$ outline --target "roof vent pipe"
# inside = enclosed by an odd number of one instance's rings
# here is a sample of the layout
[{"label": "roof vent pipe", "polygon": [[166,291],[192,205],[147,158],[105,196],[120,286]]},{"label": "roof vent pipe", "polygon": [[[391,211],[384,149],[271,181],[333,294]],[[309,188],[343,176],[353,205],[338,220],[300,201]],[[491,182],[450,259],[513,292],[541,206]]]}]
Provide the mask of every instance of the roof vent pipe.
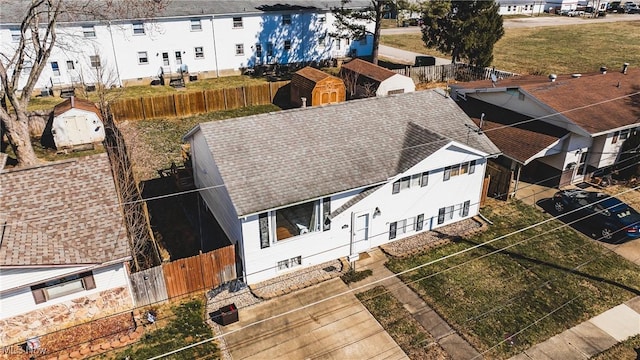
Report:
[{"label": "roof vent pipe", "polygon": [[555,74],[551,74],[550,73],[549,78],[551,82],[555,82],[557,78],[557,75]]},{"label": "roof vent pipe", "polygon": [[481,113],[481,115],[479,125],[479,131],[482,131],[482,129],[484,125],[484,123],[485,113]]},{"label": "roof vent pipe", "polygon": [[301,97],[301,107],[305,108],[307,105],[306,106],[307,98],[305,97]]},{"label": "roof vent pipe", "polygon": [[623,65],[622,72],[623,74],[627,74],[627,70],[628,70],[629,63],[625,62]]},{"label": "roof vent pipe", "polygon": [[602,74],[606,74],[607,70],[607,67],[606,66],[602,66],[600,67],[600,71]]}]

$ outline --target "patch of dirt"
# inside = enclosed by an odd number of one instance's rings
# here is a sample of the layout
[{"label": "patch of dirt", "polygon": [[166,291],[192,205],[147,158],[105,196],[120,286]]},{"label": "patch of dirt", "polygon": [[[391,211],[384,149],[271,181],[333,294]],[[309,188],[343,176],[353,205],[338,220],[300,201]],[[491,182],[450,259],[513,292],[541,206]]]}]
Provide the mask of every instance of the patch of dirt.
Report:
[{"label": "patch of dirt", "polygon": [[69,352],[80,349],[82,347],[89,347],[95,343],[115,340],[135,329],[135,324],[132,313],[128,312],[78,325],[41,336],[39,337],[40,343],[40,349],[32,354],[27,354],[22,348],[16,347],[5,351],[5,353],[10,353],[8,359],[23,360],[29,360],[31,355],[44,355],[51,356],[64,351]]}]

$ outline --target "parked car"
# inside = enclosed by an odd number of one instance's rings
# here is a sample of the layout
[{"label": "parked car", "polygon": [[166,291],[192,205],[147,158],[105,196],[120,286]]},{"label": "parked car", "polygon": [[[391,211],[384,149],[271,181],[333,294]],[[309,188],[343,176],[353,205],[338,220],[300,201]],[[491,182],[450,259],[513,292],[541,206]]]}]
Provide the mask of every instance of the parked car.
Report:
[{"label": "parked car", "polygon": [[606,11],[610,13],[624,13],[624,8],[621,3],[620,1],[615,1],[608,4],[607,9]]},{"label": "parked car", "polygon": [[636,4],[632,2],[626,2],[624,6],[624,12],[630,14],[635,14],[640,13],[640,9],[637,4]]},{"label": "parked car", "polygon": [[620,200],[616,198],[600,192],[591,192],[579,189],[571,189],[557,192],[553,198],[554,209],[558,214],[577,209],[576,214],[585,217],[586,224],[592,229],[596,231],[597,237],[605,241],[610,241],[617,237],[625,236],[633,239],[640,238],[640,214],[634,209]]}]

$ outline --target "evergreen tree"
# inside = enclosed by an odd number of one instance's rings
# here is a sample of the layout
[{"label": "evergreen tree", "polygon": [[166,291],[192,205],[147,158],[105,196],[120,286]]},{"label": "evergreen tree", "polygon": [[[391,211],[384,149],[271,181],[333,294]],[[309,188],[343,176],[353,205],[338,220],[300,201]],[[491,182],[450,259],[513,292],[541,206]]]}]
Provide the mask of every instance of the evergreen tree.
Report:
[{"label": "evergreen tree", "polygon": [[499,12],[499,5],[493,0],[435,0],[424,3],[423,16],[424,25],[422,31],[422,37],[426,46],[450,54],[453,62],[464,60],[468,61],[471,65],[482,67],[490,66],[493,60],[493,49],[496,42],[504,35],[503,20]]},{"label": "evergreen tree", "polygon": [[330,35],[337,38],[351,38],[355,40],[362,38],[371,33],[366,28],[366,24],[373,22],[375,25],[373,34],[372,64],[377,64],[378,60],[378,50],[380,39],[380,31],[383,17],[388,8],[392,4],[392,0],[370,0],[369,6],[362,8],[350,8],[351,0],[342,0],[342,6],[339,8],[333,8],[332,11],[336,19],[335,24],[336,30]]}]

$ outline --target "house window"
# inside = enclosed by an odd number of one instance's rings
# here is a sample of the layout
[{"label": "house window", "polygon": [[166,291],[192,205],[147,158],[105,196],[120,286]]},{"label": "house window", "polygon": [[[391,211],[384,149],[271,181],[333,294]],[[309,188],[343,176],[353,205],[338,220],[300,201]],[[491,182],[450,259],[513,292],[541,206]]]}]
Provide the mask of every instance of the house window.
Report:
[{"label": "house window", "polygon": [[461,175],[469,172],[469,163],[464,163],[460,165],[460,170],[459,174]]},{"label": "house window", "polygon": [[191,31],[200,31],[202,30],[201,21],[200,19],[191,19],[190,22]]},{"label": "house window", "polygon": [[22,70],[25,74],[30,72],[33,65],[31,60],[25,59],[23,65],[23,70]]},{"label": "house window", "polygon": [[163,52],[162,54],[162,58],[163,64],[164,66],[168,66],[170,65],[169,54],[168,52]]},{"label": "house window", "polygon": [[359,41],[360,45],[367,45],[367,38],[368,37],[364,36],[360,38]]},{"label": "house window", "polygon": [[421,175],[422,174],[415,174],[411,176],[411,182],[410,187],[420,187]]},{"label": "house window", "polygon": [[145,34],[145,30],[144,23],[142,22],[134,22],[133,25],[133,34],[136,35],[143,35]]},{"label": "house window", "polygon": [[298,257],[291,258],[290,261],[290,267],[294,267],[299,266],[302,264],[301,260],[301,256],[296,256]]},{"label": "house window", "polygon": [[179,65],[183,64],[182,63],[182,55],[181,51],[175,51],[176,64]]},{"label": "house window", "polygon": [[70,70],[74,70],[75,68],[74,62],[70,60],[68,60],[66,61],[67,69]]},{"label": "house window", "polygon": [[75,293],[87,290],[95,289],[96,287],[92,272],[84,272],[86,273],[77,274],[64,277],[53,280],[30,287],[36,304],[43,303],[47,301]]},{"label": "house window", "polygon": [[285,270],[289,268],[289,259],[286,260],[278,261],[277,265],[278,271],[280,271]]},{"label": "house window", "polygon": [[421,214],[417,216],[415,225],[415,229],[416,231],[420,231],[423,229],[424,221],[424,214]]},{"label": "house window", "polygon": [[465,217],[469,215],[470,201],[465,201],[463,204],[461,214],[462,217]]},{"label": "house window", "polygon": [[399,193],[400,189],[400,182],[399,180],[393,183],[392,191],[392,195],[393,194]]},{"label": "house window", "polygon": [[203,47],[195,47],[194,49],[195,53],[195,57],[196,59],[200,59],[204,58],[204,56]]},{"label": "house window", "polygon": [[238,55],[244,55],[244,45],[242,44],[236,44],[235,47],[235,54]]},{"label": "house window", "polygon": [[288,51],[289,50],[291,49],[291,40],[285,40],[284,43],[284,50]]},{"label": "house window", "polygon": [[243,26],[243,21],[242,17],[233,17],[233,28],[242,28]]},{"label": "house window", "polygon": [[284,14],[282,19],[282,23],[283,25],[287,25],[291,24],[291,15],[289,14]]},{"label": "house window", "polygon": [[20,29],[12,29],[10,30],[11,36],[11,38],[13,42],[19,42],[21,38],[21,34]]},{"label": "house window", "polygon": [[272,57],[273,55],[273,44],[269,42],[268,44],[267,42],[267,51],[266,49],[267,55],[268,57]]},{"label": "house window", "polygon": [[404,234],[406,231],[406,226],[407,222],[406,219],[402,219],[404,220],[397,221],[397,233],[400,234]]},{"label": "house window", "polygon": [[94,56],[90,56],[90,66],[93,68],[99,68],[101,65],[100,59],[99,55],[92,55]]},{"label": "house window", "polygon": [[622,140],[626,140],[629,136],[629,132],[631,132],[627,129],[625,130],[620,131],[620,134],[619,139]]},{"label": "house window", "polygon": [[443,224],[445,219],[445,210],[447,210],[443,207],[444,208],[440,208],[438,214],[438,218],[437,223],[439,224]]},{"label": "house window", "polygon": [[90,26],[82,26],[83,37],[86,38],[94,38],[96,37],[95,28],[93,25],[88,25]]},{"label": "house window", "polygon": [[261,249],[268,248],[270,245],[270,231],[268,217],[268,213],[263,213],[259,215],[259,221],[260,241]]},{"label": "house window", "polygon": [[617,142],[620,132],[618,131],[616,131],[613,135],[611,143],[614,144]]},{"label": "house window", "polygon": [[57,61],[53,61],[52,63],[51,61],[51,65],[52,71],[54,76],[60,76],[60,72],[59,65]]},{"label": "house window", "polygon": [[336,40],[336,49],[339,50],[341,49],[341,39],[339,38],[334,39]]},{"label": "house window", "polygon": [[397,230],[397,222],[391,222],[389,228],[389,240],[395,239],[396,238]]},{"label": "house window", "polygon": [[325,231],[330,230],[331,226],[331,221],[330,217],[331,209],[331,202],[330,197],[329,197],[322,199],[323,226],[323,231]]},{"label": "house window", "polygon": [[140,51],[142,52],[138,52],[138,60],[139,64],[148,64],[148,56],[146,51]]},{"label": "house window", "polygon": [[469,174],[473,174],[475,173],[476,161],[477,160],[474,160],[470,162],[469,169]]},{"label": "house window", "polygon": [[326,39],[327,39],[326,35],[323,35],[318,38],[318,45],[320,48],[324,48],[326,45]]},{"label": "house window", "polygon": [[301,256],[297,256],[290,259],[282,260],[283,261],[278,261],[277,266],[278,270],[280,271],[295,267],[301,265]]},{"label": "house window", "polygon": [[421,175],[421,181],[420,186],[423,187],[427,186],[428,182],[428,172],[423,172]]},{"label": "house window", "polygon": [[446,207],[446,218],[450,220],[451,219],[453,219],[454,211],[454,207],[453,205]]},{"label": "house window", "polygon": [[451,175],[451,168],[452,167],[449,166],[445,167],[443,181],[448,181],[450,179]]},{"label": "house window", "polygon": [[276,238],[278,241],[297,236],[313,232],[321,231],[322,216],[321,215],[321,201],[317,200],[285,208],[276,210]]},{"label": "house window", "polygon": [[262,56],[262,48],[261,44],[256,44],[255,46],[256,56],[259,60]]}]

